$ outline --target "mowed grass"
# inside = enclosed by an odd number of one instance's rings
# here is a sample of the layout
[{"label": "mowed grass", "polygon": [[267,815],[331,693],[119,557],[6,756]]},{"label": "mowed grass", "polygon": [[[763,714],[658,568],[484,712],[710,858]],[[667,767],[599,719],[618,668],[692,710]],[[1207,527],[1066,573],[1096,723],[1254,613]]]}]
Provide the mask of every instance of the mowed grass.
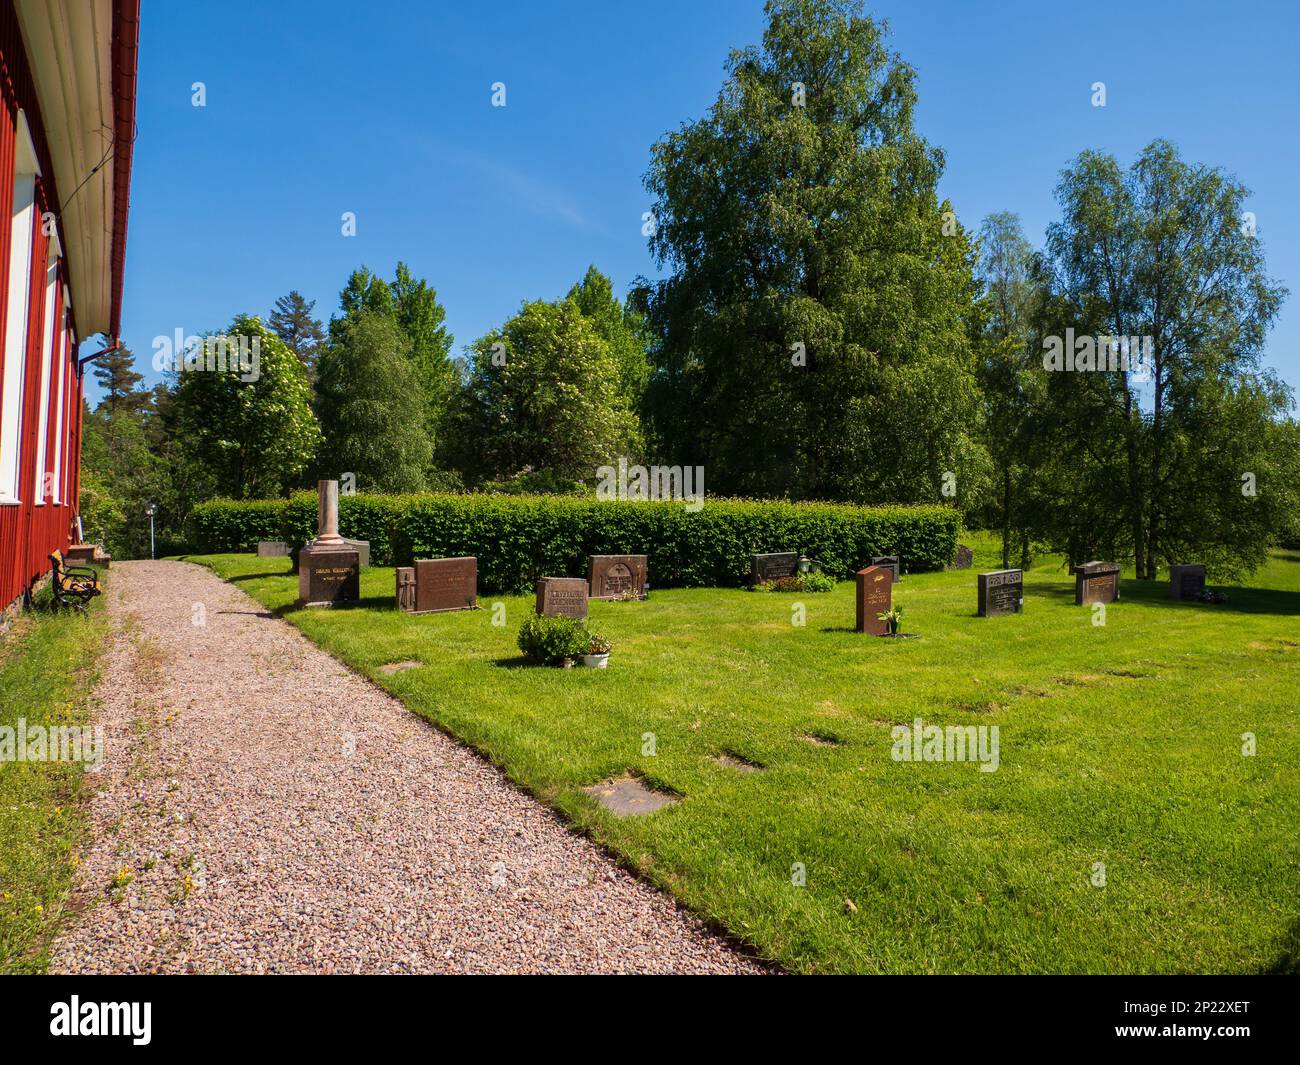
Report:
[{"label": "mowed grass", "polygon": [[[1027,573],[1024,615],[991,619],[975,617],[977,571],[999,568],[990,541],[981,541],[970,571],[907,575],[893,592],[918,640],[890,641],[855,634],[852,584],[825,595],[781,595],[726,589],[656,590],[646,603],[592,603],[592,625],[615,641],[608,671],[524,666],[513,641],[532,597],[483,597],[480,611],[412,617],[393,610],[393,570],[364,570],[361,603],[353,608],[298,610],[287,561],[236,555],[198,557],[432,722],[474,747],[655,883],[771,960],[802,972],[1252,972],[1296,969],[1300,929],[1300,555],[1278,552],[1247,588],[1229,587],[1230,602],[1217,606],[1171,602],[1165,585],[1128,581],[1100,627],[1073,599],[1073,581],[1053,558]],[[976,763],[895,762],[890,728],[920,717],[926,724],[999,726],[1000,768],[982,773]],[[628,771],[682,800],[652,815],[618,820],[580,789]],[[724,751],[764,767],[746,774],[713,760]],[[416,659],[423,667],[385,677],[381,664]],[[1243,756],[1243,733],[1253,733],[1258,753]],[[796,603],[807,609],[804,626],[791,623]],[[497,602],[504,603],[506,626],[492,624]]]},{"label": "mowed grass", "polygon": [[[49,946],[66,917],[65,903],[87,828],[80,802],[83,769],[79,763],[53,761],[35,762],[0,759],[0,974],[42,972],[47,967]],[[17,730],[20,718],[31,728],[86,724],[97,659],[109,626],[98,599],[87,617],[72,613],[28,612],[0,642],[0,726]]]}]

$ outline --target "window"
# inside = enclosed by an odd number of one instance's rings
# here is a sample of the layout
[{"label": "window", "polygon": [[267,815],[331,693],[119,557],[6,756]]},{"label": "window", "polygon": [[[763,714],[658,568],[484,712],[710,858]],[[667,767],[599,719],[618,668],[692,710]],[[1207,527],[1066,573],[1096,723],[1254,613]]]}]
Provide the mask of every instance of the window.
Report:
[{"label": "window", "polygon": [[15,171],[13,181],[12,232],[10,258],[8,264],[10,283],[5,323],[3,379],[0,383],[0,503],[18,503],[21,422],[26,364],[31,267],[35,221],[35,178],[38,172],[33,145],[24,114],[19,110],[16,129]]},{"label": "window", "polygon": [[69,290],[64,286],[64,310],[58,342],[58,351],[55,363],[58,377],[54,448],[53,485],[54,503],[61,504],[65,497],[63,482],[63,457],[67,442],[64,438],[66,396],[65,388],[69,372],[69,362],[71,357],[70,316]]},{"label": "window", "polygon": [[34,503],[41,506],[53,496],[54,488],[48,475],[47,454],[47,441],[49,425],[49,405],[51,372],[54,361],[55,317],[58,291],[57,246],[52,237],[50,242],[49,261],[46,274],[45,307],[41,353],[38,417],[38,430],[34,479]]}]

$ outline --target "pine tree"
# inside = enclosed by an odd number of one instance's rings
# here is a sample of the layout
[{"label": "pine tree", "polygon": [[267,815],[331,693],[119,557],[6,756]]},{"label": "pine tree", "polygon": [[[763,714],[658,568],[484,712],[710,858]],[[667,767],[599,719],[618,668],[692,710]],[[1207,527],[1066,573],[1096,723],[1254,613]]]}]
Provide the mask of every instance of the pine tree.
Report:
[{"label": "pine tree", "polygon": [[143,375],[133,370],[134,357],[129,348],[122,346],[99,357],[93,364],[95,377],[105,392],[98,409],[106,411],[110,418],[126,414],[136,414],[146,409],[151,403],[151,393],[138,387],[144,379]]},{"label": "pine tree", "polygon": [[319,353],[319,347],[324,340],[324,333],[321,321],[311,314],[316,301],[308,301],[295,289],[288,294],[277,299],[268,321],[270,328],[298,357],[314,381],[316,360]]}]

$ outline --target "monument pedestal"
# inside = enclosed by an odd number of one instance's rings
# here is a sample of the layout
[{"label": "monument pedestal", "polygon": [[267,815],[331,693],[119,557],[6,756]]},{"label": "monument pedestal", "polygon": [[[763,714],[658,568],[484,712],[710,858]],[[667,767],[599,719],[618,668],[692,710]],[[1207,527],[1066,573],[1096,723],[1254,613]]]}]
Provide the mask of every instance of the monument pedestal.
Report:
[{"label": "monument pedestal", "polygon": [[329,606],[359,600],[359,556],[357,550],[346,546],[314,543],[303,547],[299,555],[299,606]]}]

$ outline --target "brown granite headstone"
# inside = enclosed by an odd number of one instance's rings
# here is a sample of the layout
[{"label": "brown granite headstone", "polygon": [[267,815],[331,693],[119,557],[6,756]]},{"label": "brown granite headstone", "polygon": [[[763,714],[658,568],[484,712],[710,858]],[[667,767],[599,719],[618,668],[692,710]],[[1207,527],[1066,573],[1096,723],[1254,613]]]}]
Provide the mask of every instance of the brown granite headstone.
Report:
[{"label": "brown granite headstone", "polygon": [[1023,609],[1023,571],[1018,569],[980,573],[977,578],[978,584],[978,614],[984,617],[1018,613]]},{"label": "brown granite headstone", "polygon": [[543,577],[537,581],[535,608],[536,613],[548,616],[564,615],[584,620],[588,615],[588,582],[580,578],[554,577]]},{"label": "brown granite headstone", "polygon": [[414,613],[416,608],[416,579],[414,567],[397,567],[395,572],[396,576],[395,584],[396,605],[399,610],[410,613]]},{"label": "brown granite headstone", "polygon": [[901,580],[900,559],[896,556],[878,556],[871,559],[871,565],[884,567],[890,569],[892,573],[892,582],[897,583]]},{"label": "brown granite headstone", "polygon": [[1076,605],[1085,605],[1097,603],[1109,603],[1120,599],[1120,577],[1121,567],[1117,563],[1092,561],[1075,566],[1076,590]]},{"label": "brown granite headstone", "polygon": [[592,555],[590,559],[589,595],[594,599],[644,599],[649,557],[645,555]]},{"label": "brown granite headstone", "polygon": [[892,574],[890,568],[878,566],[868,566],[856,573],[856,631],[878,636],[886,635],[889,631],[888,622],[879,619],[876,615],[890,611],[892,603]]},{"label": "brown granite headstone", "polygon": [[752,557],[751,582],[755,585],[788,577],[794,577],[798,571],[799,556],[798,552],[755,553]]},{"label": "brown granite headstone", "polygon": [[1206,585],[1206,567],[1202,564],[1179,564],[1171,566],[1169,598],[1183,600],[1198,600]]},{"label": "brown granite headstone", "polygon": [[415,561],[415,613],[426,613],[473,609],[477,606],[477,557],[461,557]]}]

